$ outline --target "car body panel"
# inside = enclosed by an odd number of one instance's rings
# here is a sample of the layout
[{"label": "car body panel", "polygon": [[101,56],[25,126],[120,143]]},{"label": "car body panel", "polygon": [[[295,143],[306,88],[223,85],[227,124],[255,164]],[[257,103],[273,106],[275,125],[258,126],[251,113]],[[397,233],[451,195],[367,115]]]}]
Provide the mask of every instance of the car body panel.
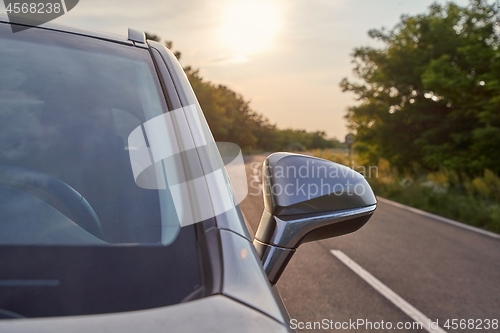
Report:
[{"label": "car body panel", "polygon": [[216,333],[223,332],[264,332],[275,333],[289,332],[284,325],[255,310],[222,295],[217,295],[166,307],[130,312],[85,316],[41,318],[0,321],[0,331],[6,333],[43,333],[64,332],[68,333],[107,332],[133,333],[142,332],[154,333],[175,332],[212,332]]},{"label": "car body panel", "polygon": [[270,285],[251,242],[241,236],[229,231],[221,230],[222,249],[225,267],[224,272],[223,294],[243,302],[267,314],[283,324],[285,321],[278,305],[270,289]]},{"label": "car body panel", "polygon": [[[284,307],[280,307],[277,303],[282,301],[276,299],[271,292],[270,286],[251,241],[251,237],[247,228],[239,207],[235,207],[215,217],[222,241],[222,251],[224,267],[224,276],[222,290],[223,294],[230,296],[271,316],[282,323],[287,321],[288,314],[283,312]],[[164,77],[166,73],[159,59],[155,57],[157,67],[162,75],[166,89],[172,89],[167,86],[173,83],[183,107],[194,105],[199,108],[199,104],[186,76],[182,68],[171,51],[159,43],[149,41],[154,53],[158,51],[170,77]],[[207,169],[214,168],[207,165],[215,162],[201,159]],[[247,257],[241,258],[243,251]],[[208,129],[208,124],[202,127]],[[206,122],[203,115],[202,121]],[[173,98],[175,104],[177,98]]]},{"label": "car body panel", "polygon": [[[103,32],[89,32],[89,31],[56,24],[51,22],[36,26],[36,28],[41,29],[56,31],[94,38],[126,45],[133,46],[141,47],[140,43],[135,43],[129,40],[123,36],[115,34]],[[10,23],[9,18],[5,15],[0,13],[0,23]],[[142,44],[142,48],[146,48],[148,47]],[[27,22],[21,25],[29,25]]]},{"label": "car body panel", "polygon": [[[152,53],[158,67],[164,85],[170,96],[173,96],[172,85],[177,93],[175,98],[170,97],[175,106],[179,100],[182,107],[188,107],[193,105],[199,110],[201,110],[195,94],[190,84],[184,71],[175,57],[173,53],[160,43],[151,41],[147,41],[151,47]],[[232,231],[250,240],[252,240],[240,209],[237,205],[233,209],[220,214],[216,218],[218,228]],[[202,127],[205,131],[209,128],[204,116],[201,115]],[[201,161],[205,164],[212,164],[215,162],[206,159]],[[208,137],[212,137],[211,133],[204,133]],[[160,56],[163,61],[163,67],[160,61]],[[206,169],[212,168],[209,166],[205,166]],[[168,71],[168,78],[166,75]]]},{"label": "car body panel", "polygon": [[[237,327],[240,332],[262,331],[267,332],[290,332],[288,325],[289,318],[275,287],[271,287],[252,244],[250,234],[238,205],[233,201],[233,208],[195,224],[199,264],[201,272],[202,286],[178,304],[150,309],[126,312],[90,315],[21,319],[0,321],[0,332],[86,332],[92,330],[129,332],[141,330],[149,332],[179,331],[194,332],[202,331],[211,332],[232,332]],[[60,27],[52,24],[47,24],[33,29],[48,30],[93,38],[116,43],[131,47],[149,48],[163,91],[170,112],[181,108],[186,109],[195,107],[202,125],[203,136],[214,141],[195,95],[182,68],[173,54],[162,44],[149,41],[147,45],[138,45],[125,39]],[[189,162],[199,164],[198,168],[207,171],[220,166],[226,181],[216,185],[231,191],[226,171],[217,152],[211,155],[198,154],[198,158]],[[211,200],[201,204],[216,206],[221,198],[218,191],[213,189],[213,184],[206,183],[204,187],[210,195]],[[196,141],[200,133],[193,133],[188,120],[182,135],[189,141]],[[9,23],[4,18],[0,17],[0,22]]]}]

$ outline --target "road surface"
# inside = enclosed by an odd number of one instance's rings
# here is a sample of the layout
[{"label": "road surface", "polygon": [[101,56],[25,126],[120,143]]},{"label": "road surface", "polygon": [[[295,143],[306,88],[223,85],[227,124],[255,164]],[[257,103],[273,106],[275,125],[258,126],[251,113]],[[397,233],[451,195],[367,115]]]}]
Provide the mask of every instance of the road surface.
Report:
[{"label": "road surface", "polygon": [[[351,234],[301,245],[277,284],[288,311],[296,327],[305,327],[300,332],[486,332],[500,332],[499,328],[493,329],[495,320],[500,320],[500,239],[487,236],[438,221],[400,208],[384,202],[379,202],[376,213],[361,230]],[[240,204],[245,216],[255,233],[263,208],[262,196],[259,189],[261,164],[265,156],[245,156],[250,195]],[[367,282],[366,274],[359,274],[335,255],[338,251],[365,271],[400,299],[385,297],[382,288],[376,288]],[[431,327],[396,329],[396,325],[409,325],[413,323],[412,311],[424,315],[434,323]],[[334,329],[307,330],[308,321],[311,326],[318,322]],[[444,327],[447,321],[449,325],[469,325],[466,329]],[[335,330],[335,325],[344,325],[344,329]],[[402,299],[410,307],[397,303]],[[354,320],[360,326],[351,326]],[[387,329],[388,323],[392,324],[392,329]]]}]

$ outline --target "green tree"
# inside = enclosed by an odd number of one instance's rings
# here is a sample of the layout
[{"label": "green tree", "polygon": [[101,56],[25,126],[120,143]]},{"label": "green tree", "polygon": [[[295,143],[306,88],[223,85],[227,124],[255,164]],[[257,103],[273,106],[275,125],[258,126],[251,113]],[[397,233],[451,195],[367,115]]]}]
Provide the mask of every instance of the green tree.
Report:
[{"label": "green tree", "polygon": [[373,161],[380,157],[387,159],[400,170],[410,171],[416,167],[431,170],[444,168],[476,174],[487,168],[500,172],[500,145],[500,54],[499,47],[500,36],[498,7],[481,0],[473,0],[464,8],[450,2],[443,6],[435,4],[430,7],[427,13],[414,16],[403,16],[400,22],[391,30],[370,30],[368,36],[384,43],[384,48],[363,47],[355,49],[353,56],[354,72],[361,82],[353,82],[343,78],[340,85],[343,90],[354,92],[358,97],[360,104],[349,108],[346,117],[352,130],[357,132],[357,149]]}]

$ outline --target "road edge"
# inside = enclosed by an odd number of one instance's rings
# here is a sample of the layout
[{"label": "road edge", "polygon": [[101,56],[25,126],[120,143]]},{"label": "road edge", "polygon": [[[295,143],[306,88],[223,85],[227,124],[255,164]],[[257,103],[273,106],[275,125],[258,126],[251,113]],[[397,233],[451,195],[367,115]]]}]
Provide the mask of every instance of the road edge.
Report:
[{"label": "road edge", "polygon": [[461,222],[446,218],[441,216],[426,212],[422,210],[401,204],[394,201],[377,196],[377,200],[381,202],[386,203],[391,205],[426,217],[461,228],[494,238],[500,239],[500,235],[492,232],[465,224]]}]

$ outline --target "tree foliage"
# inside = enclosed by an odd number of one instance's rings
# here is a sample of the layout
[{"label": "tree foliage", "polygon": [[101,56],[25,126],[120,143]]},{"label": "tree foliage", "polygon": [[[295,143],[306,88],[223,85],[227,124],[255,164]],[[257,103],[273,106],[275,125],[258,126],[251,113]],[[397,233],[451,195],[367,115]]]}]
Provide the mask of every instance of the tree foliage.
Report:
[{"label": "tree foliage", "polygon": [[[216,85],[202,78],[199,72],[189,66],[184,69],[209,124],[216,141],[237,143],[245,151],[261,150],[266,151],[291,150],[301,150],[319,148],[333,148],[341,145],[339,141],[327,138],[326,133],[321,131],[309,132],[304,130],[278,129],[276,125],[270,123],[267,118],[252,109],[249,102],[244,97],[223,85]],[[161,38],[157,35],[146,33],[147,39],[160,42]],[[172,49],[172,42],[167,40],[164,44],[167,48]],[[181,53],[175,50],[174,54],[179,60]]]},{"label": "tree foliage", "polygon": [[435,4],[430,7],[427,13],[414,16],[402,16],[400,21],[390,32],[383,29],[369,31],[370,37],[383,43],[383,48],[362,47],[355,49],[353,54],[354,74],[360,79],[357,83],[344,78],[340,85],[343,90],[355,93],[360,103],[348,109],[346,117],[352,130],[357,131],[358,151],[373,161],[380,157],[387,159],[400,171],[449,169],[470,174],[480,174],[485,168],[500,172],[500,31],[498,6],[482,0],[473,0],[464,8],[450,2],[443,6]]}]

